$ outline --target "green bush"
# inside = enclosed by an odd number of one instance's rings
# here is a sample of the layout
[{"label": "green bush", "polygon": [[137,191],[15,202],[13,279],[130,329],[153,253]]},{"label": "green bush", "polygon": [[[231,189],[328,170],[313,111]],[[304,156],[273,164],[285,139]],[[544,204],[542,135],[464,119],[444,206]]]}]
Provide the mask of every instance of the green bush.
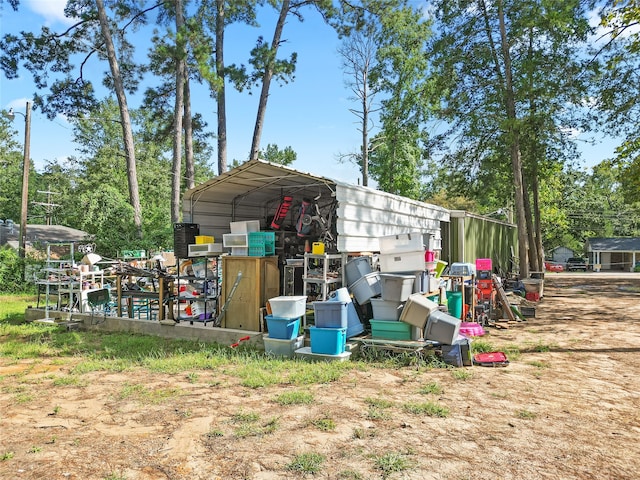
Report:
[{"label": "green bush", "polygon": [[30,291],[34,290],[34,285],[25,281],[23,273],[26,265],[25,260],[20,258],[15,250],[7,246],[0,248],[0,292],[7,293],[17,293]]}]

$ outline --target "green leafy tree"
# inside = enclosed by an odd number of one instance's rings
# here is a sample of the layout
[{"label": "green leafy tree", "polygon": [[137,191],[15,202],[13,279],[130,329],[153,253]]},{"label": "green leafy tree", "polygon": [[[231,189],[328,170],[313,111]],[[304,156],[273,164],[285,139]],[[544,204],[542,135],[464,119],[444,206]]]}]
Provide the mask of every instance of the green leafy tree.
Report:
[{"label": "green leafy tree", "polygon": [[622,191],[627,202],[632,203],[640,202],[640,127],[636,119],[640,113],[640,89],[638,85],[638,73],[640,66],[640,36],[637,32],[637,26],[640,21],[640,4],[635,0],[616,0],[607,3],[602,15],[602,26],[607,30],[606,43],[597,53],[605,59],[606,67],[599,71],[600,77],[597,100],[597,107],[603,114],[602,119],[607,133],[623,139],[616,150],[615,155]]},{"label": "green leafy tree", "polygon": [[[504,206],[511,203],[515,206],[519,243],[520,273],[526,277],[530,265],[538,269],[542,253],[538,247],[542,242],[539,206],[539,176],[553,171],[552,163],[568,161],[559,147],[570,142],[569,130],[589,121],[581,108],[588,93],[590,74],[580,56],[590,31],[586,5],[577,0],[569,1],[500,0],[492,3],[481,0],[449,2],[443,0],[435,3],[437,37],[432,49],[435,77],[443,94],[440,116],[450,127],[446,135],[455,138],[443,158],[451,170],[458,175],[458,185],[468,191],[481,193],[489,185],[488,197]],[[537,226],[530,221],[536,218]]]},{"label": "green leafy tree", "polygon": [[429,117],[434,96],[431,83],[428,76],[428,66],[426,52],[427,42],[430,36],[430,28],[421,11],[413,8],[403,1],[392,5],[382,3],[370,5],[376,14],[379,23],[374,36],[377,47],[376,64],[371,70],[370,83],[384,97],[381,101],[380,116],[381,130],[372,140],[370,163],[370,173],[382,190],[416,199],[421,197],[422,168],[427,137],[424,126]]},{"label": "green leafy tree", "polygon": [[295,151],[289,145],[282,150],[280,150],[276,144],[268,144],[264,150],[261,150],[259,157],[263,160],[287,166],[292,164],[297,159],[297,155]]},{"label": "green leafy tree", "polygon": [[[136,91],[140,78],[140,72],[133,61],[134,46],[126,40],[125,29],[116,28],[115,21],[124,19],[131,29],[145,22],[145,12],[138,9],[136,3],[97,0],[91,6],[82,0],[68,0],[65,15],[77,22],[63,32],[54,32],[48,27],[42,27],[39,35],[23,31],[19,36],[5,35],[0,43],[0,65],[8,78],[16,78],[21,63],[33,76],[37,88],[48,92],[43,96],[36,92],[34,105],[52,118],[59,113],[72,117],[89,111],[97,105],[93,84],[85,75],[85,70],[91,58],[107,61],[110,73],[103,78],[103,84],[114,92],[118,100],[123,143],[126,154],[126,169],[130,203],[132,207],[133,221],[140,237],[142,233],[142,220],[132,128],[127,101],[127,92]],[[107,16],[107,7],[112,7],[113,19]],[[79,56],[82,61],[77,67],[73,62]]]},{"label": "green leafy tree", "polygon": [[0,175],[0,220],[11,219],[17,222],[20,217],[22,180],[22,167],[23,155],[22,146],[16,139],[17,132],[12,128],[11,123],[4,115],[0,115],[0,166],[2,169],[2,175]]}]

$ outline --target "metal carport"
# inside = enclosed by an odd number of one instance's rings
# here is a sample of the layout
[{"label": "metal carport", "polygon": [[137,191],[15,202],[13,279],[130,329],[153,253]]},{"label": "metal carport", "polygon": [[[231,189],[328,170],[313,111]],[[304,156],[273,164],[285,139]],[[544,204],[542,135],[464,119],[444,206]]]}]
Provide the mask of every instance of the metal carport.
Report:
[{"label": "metal carport", "polygon": [[214,236],[217,241],[222,241],[222,234],[230,232],[229,222],[260,219],[262,229],[269,228],[267,220],[275,211],[284,195],[291,195],[294,199],[291,215],[295,215],[295,207],[304,198],[319,198],[317,203],[321,206],[337,201],[334,229],[337,236],[337,249],[341,252],[379,251],[378,237],[392,234],[419,231],[425,235],[425,244],[429,248],[440,248],[441,234],[441,222],[449,222],[449,211],[444,208],[365,187],[352,185],[328,178],[255,159],[184,192],[183,200],[183,222],[200,224],[200,234]]}]

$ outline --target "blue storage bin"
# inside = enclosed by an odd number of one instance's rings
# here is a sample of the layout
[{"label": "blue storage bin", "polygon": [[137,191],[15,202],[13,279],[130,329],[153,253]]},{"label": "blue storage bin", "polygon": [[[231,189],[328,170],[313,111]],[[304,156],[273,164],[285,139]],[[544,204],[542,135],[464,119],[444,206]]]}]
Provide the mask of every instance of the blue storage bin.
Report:
[{"label": "blue storage bin", "polygon": [[313,302],[314,312],[314,323],[316,327],[323,328],[348,328],[348,309],[347,311],[348,302],[332,301],[318,301]]},{"label": "blue storage bin", "polygon": [[268,334],[270,338],[287,340],[296,338],[298,335],[300,327],[300,317],[296,318],[275,317],[272,315],[267,315],[266,317]]},{"label": "blue storage bin", "polygon": [[322,328],[311,326],[310,329],[310,335],[311,353],[330,355],[340,355],[345,351],[346,343],[346,328]]}]

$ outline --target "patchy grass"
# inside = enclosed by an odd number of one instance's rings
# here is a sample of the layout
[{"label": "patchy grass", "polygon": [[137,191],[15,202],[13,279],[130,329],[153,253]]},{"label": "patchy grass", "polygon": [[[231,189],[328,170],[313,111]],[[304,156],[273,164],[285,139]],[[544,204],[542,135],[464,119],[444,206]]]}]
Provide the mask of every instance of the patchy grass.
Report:
[{"label": "patchy grass", "polygon": [[426,415],[432,417],[438,417],[445,418],[449,416],[450,412],[449,408],[440,405],[434,402],[430,402],[416,403],[410,402],[403,405],[403,408],[405,412],[416,415]]},{"label": "patchy grass", "polygon": [[283,406],[292,405],[309,404],[313,403],[314,397],[310,392],[306,391],[292,391],[288,392],[285,392],[277,396],[274,400],[278,404]]},{"label": "patchy grass", "polygon": [[325,455],[310,452],[312,453],[304,453],[296,455],[291,463],[286,466],[286,469],[290,471],[313,475],[320,473],[322,466],[326,459]]}]

